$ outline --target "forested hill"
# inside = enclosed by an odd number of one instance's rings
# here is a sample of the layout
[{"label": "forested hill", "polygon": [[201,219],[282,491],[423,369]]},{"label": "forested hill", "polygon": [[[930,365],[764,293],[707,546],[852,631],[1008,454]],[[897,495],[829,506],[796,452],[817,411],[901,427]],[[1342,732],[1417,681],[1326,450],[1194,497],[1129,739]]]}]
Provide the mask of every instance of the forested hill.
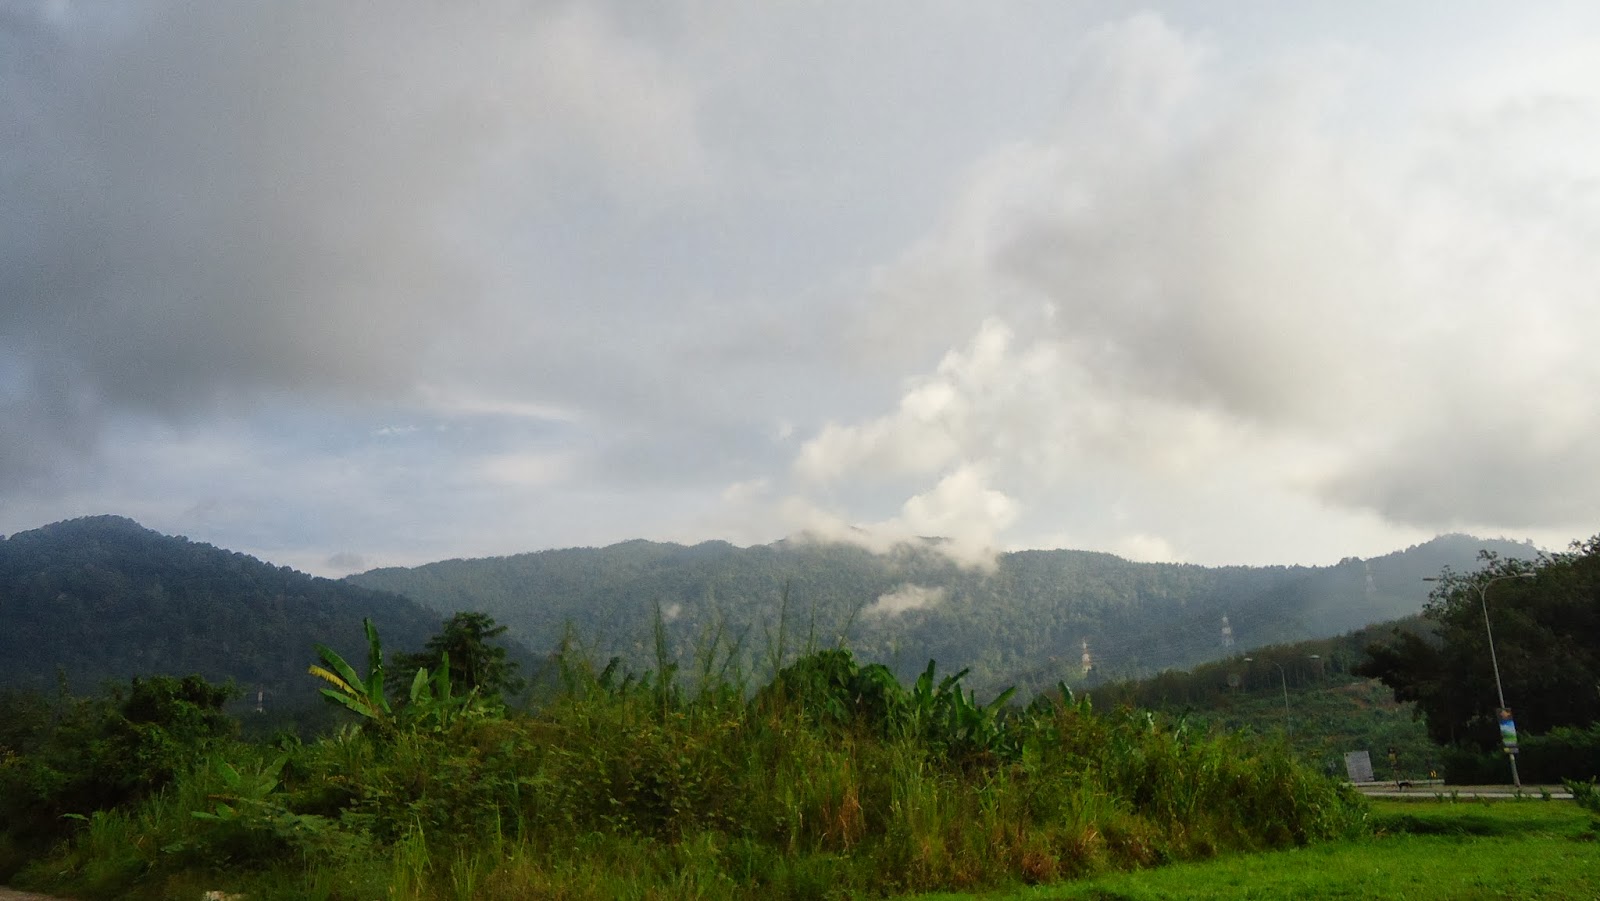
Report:
[{"label": "forested hill", "polygon": [[[720,541],[686,547],[645,541],[381,570],[348,577],[354,584],[402,593],[443,613],[466,609],[488,612],[536,650],[555,646],[568,626],[600,655],[621,654],[637,665],[650,665],[654,611],[660,607],[674,646],[686,662],[720,623],[724,635],[743,636],[746,650],[762,656],[777,642],[781,600],[787,588],[789,647],[809,633],[829,645],[842,633],[861,657],[886,662],[908,676],[932,658],[948,668],[972,667],[972,685],[991,690],[1025,675],[1024,693],[1063,679],[1078,685],[1110,678],[1128,678],[1214,659],[1241,648],[1326,636],[1420,611],[1429,587],[1421,581],[1447,566],[1470,571],[1481,548],[1507,556],[1534,557],[1532,546],[1453,535],[1371,560],[1349,559],[1328,567],[1221,567],[1135,563],[1107,554],[1065,550],[1017,552],[1001,556],[992,572],[959,568],[928,544],[880,556],[852,546],[793,541],[741,548]],[[1094,668],[1086,673],[1081,664],[1086,646]],[[1231,648],[1224,637],[1224,616],[1233,635]]]},{"label": "forested hill", "polygon": [[232,677],[243,690],[266,692],[274,707],[316,703],[316,686],[305,672],[315,658],[313,643],[326,643],[355,661],[366,658],[361,618],[371,615],[389,648],[417,650],[438,630],[442,617],[400,596],[308,575],[188,539],[163,535],[122,517],[100,516],[63,522],[0,539],[0,686],[53,690],[59,668],[77,691],[93,689],[102,681],[146,674],[200,674],[217,681]]}]

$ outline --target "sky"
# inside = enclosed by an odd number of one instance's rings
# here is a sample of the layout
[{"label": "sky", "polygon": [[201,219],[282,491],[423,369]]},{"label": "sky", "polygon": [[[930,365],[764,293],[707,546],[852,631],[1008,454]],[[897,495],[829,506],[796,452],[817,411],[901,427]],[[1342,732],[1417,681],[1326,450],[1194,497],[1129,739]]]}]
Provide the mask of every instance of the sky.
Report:
[{"label": "sky", "polygon": [[1600,5],[1559,3],[1005,2],[742,3],[729,0],[433,3],[0,1],[0,534],[103,512],[319,574],[638,539],[754,544],[800,535],[881,547],[925,535],[976,566],[1004,549],[1065,547],[1200,564],[1320,564],[1386,553],[1448,531],[1529,540],[1555,550],[1600,531],[1600,111]]}]

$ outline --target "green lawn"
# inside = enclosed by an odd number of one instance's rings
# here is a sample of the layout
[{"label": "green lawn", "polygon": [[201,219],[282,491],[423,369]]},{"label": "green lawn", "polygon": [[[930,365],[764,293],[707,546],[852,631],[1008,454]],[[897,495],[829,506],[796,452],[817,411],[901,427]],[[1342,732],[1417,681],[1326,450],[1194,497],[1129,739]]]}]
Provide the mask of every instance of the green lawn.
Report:
[{"label": "green lawn", "polygon": [[1142,901],[1157,899],[1384,899],[1459,901],[1463,899],[1600,899],[1600,831],[1593,817],[1570,801],[1525,801],[1487,802],[1378,801],[1373,804],[1376,837],[1279,852],[1235,856],[1102,877],[1060,885],[978,895],[940,894],[921,896],[926,901],[980,898],[1034,901]]}]

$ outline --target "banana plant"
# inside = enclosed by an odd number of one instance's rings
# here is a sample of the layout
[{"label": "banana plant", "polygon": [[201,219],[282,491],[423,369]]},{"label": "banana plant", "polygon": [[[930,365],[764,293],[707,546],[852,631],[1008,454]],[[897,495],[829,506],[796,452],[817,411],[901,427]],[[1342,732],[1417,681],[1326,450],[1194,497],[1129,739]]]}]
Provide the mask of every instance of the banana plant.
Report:
[{"label": "banana plant", "polygon": [[404,712],[406,720],[413,728],[428,726],[438,732],[448,728],[459,714],[474,712],[482,713],[490,708],[481,702],[477,686],[462,695],[454,695],[448,653],[443,651],[438,666],[431,674],[427,668],[420,668],[412,679]]},{"label": "banana plant", "polygon": [[268,762],[258,762],[252,768],[239,768],[226,761],[215,760],[216,771],[225,788],[225,792],[208,796],[215,804],[214,811],[192,811],[191,816],[198,819],[220,822],[234,822],[243,821],[269,807],[268,798],[279,788],[281,773],[289,758],[289,754],[283,754]]},{"label": "banana plant", "polygon": [[331,648],[320,644],[315,645],[315,650],[326,666],[313,665],[308,668],[308,673],[329,683],[333,687],[321,689],[321,694],[331,702],[345,707],[363,717],[370,723],[381,728],[392,726],[393,712],[384,692],[384,674],[381,643],[375,627],[369,618],[363,620],[368,646],[368,676],[363,680],[351,665]]},{"label": "banana plant", "polygon": [[974,694],[964,692],[960,681],[969,673],[964,669],[935,683],[935,663],[931,659],[927,668],[916,681],[908,698],[906,728],[910,732],[942,746],[951,757],[962,757],[978,752],[990,752],[1008,756],[1017,750],[998,715],[1015,693],[1015,688],[1007,688],[988,704],[979,705]]}]

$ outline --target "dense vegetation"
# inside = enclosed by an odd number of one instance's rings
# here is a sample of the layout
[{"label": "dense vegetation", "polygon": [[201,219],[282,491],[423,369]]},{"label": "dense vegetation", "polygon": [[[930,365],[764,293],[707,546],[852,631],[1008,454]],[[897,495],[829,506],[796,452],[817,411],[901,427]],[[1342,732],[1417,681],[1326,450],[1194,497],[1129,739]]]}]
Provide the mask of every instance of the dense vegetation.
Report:
[{"label": "dense vegetation", "polygon": [[1397,701],[1381,681],[1354,672],[1366,659],[1366,648],[1383,637],[1426,630],[1427,625],[1419,616],[1353,631],[1338,637],[1265,647],[1183,671],[1169,671],[1148,679],[1108,684],[1090,692],[1097,706],[1127,706],[1159,711],[1202,727],[1284,734],[1293,751],[1327,773],[1344,774],[1346,753],[1367,750],[1378,778],[1422,779],[1441,772],[1446,755],[1428,737],[1412,703]]},{"label": "dense vegetation", "polygon": [[[1497,713],[1501,688],[1514,714],[1522,751],[1519,759],[1526,778],[1543,781],[1600,774],[1600,568],[1600,537],[1558,554],[1541,554],[1536,560],[1507,560],[1485,553],[1482,566],[1468,576],[1445,571],[1424,613],[1428,630],[1402,632],[1369,648],[1370,660],[1358,670],[1391,686],[1397,699],[1414,703],[1433,740],[1450,749],[1455,779],[1503,779],[1506,766],[1498,752],[1501,742]],[[1494,656],[1489,648],[1489,626],[1493,631]]]},{"label": "dense vegetation", "polygon": [[[0,542],[0,616],[26,630],[6,678],[31,690],[0,690],[0,875],[83,897],[195,897],[209,889],[248,890],[253,898],[818,897],[1041,882],[1234,850],[1284,847],[1363,832],[1364,805],[1337,785],[1344,751],[1367,748],[1384,776],[1383,748],[1397,747],[1407,777],[1434,767],[1429,732],[1458,740],[1437,753],[1460,772],[1480,747],[1486,699],[1477,586],[1492,583],[1496,638],[1510,699],[1549,685],[1563,701],[1518,708],[1525,752],[1564,776],[1593,774],[1595,672],[1596,544],[1527,562],[1498,559],[1468,578],[1448,569],[1475,542],[1450,538],[1384,558],[1313,570],[1148,566],[1072,551],[1005,555],[994,572],[962,570],[923,547],[879,558],[851,548],[782,543],[765,548],[648,545],[511,557],[498,598],[546,627],[567,629],[549,661],[501,643],[507,630],[486,613],[426,614],[397,595],[319,580],[107,517],[52,526]],[[311,742],[291,734],[242,742],[223,677],[274,687],[276,705],[314,699],[311,657],[330,711],[348,722]],[[1262,641],[1398,604],[1404,585],[1446,569],[1426,616],[1297,645]],[[923,648],[975,649],[988,675],[979,702],[972,675],[907,664]],[[68,629],[105,645],[105,654],[50,660],[45,625]],[[467,609],[477,593],[442,577],[427,587],[440,612]],[[1186,657],[1214,662],[1136,682],[1106,680]],[[1004,669],[1032,659],[1018,695],[987,688]],[[1400,701],[1383,695],[1368,669],[1387,659]],[[495,572],[461,560],[399,575]],[[387,614],[360,640],[360,603]],[[122,677],[97,697],[74,696],[87,681]],[[1226,614],[1244,654],[1222,645],[1217,627]],[[414,650],[383,658],[378,633]],[[1094,648],[1094,668],[1073,672],[1083,642]],[[127,678],[131,669],[204,675]],[[808,651],[786,653],[799,633]],[[885,595],[910,605],[891,613]]]},{"label": "dense vegetation", "polygon": [[[1468,561],[1481,545],[1520,552],[1518,545],[1452,536],[1370,561],[1348,560],[1334,567],[1215,568],[1131,563],[1105,554],[1047,550],[1004,555],[992,571],[958,568],[929,544],[879,555],[846,546],[793,542],[741,549],[717,541],[693,547],[632,542],[603,549],[577,549],[368,573],[351,582],[320,579],[201,543],[160,535],[123,518],[103,516],[58,523],[0,541],[0,685],[52,691],[60,674],[74,692],[145,673],[197,673],[215,682],[231,679],[242,690],[232,709],[266,712],[249,720],[250,731],[307,726],[301,663],[306,646],[329,635],[341,654],[359,653],[360,615],[369,613],[394,648],[416,651],[440,620],[463,610],[482,611],[509,627],[500,642],[526,678],[533,679],[570,628],[600,660],[616,654],[635,669],[651,665],[654,642],[649,625],[658,606],[675,647],[688,648],[716,632],[743,640],[742,664],[752,666],[767,627],[787,615],[822,641],[842,637],[861,659],[887,664],[902,680],[914,679],[926,659],[961,660],[970,666],[969,684],[989,694],[1013,684],[1027,697],[1065,681],[1076,689],[1215,659],[1241,648],[1334,632],[1369,622],[1371,611],[1420,610],[1422,576]],[[1233,647],[1222,636],[1223,617],[1231,624]],[[1093,666],[1081,666],[1086,646]]]},{"label": "dense vegetation", "polygon": [[1566,553],[1510,562],[1487,553],[1480,569],[1465,577],[1446,570],[1424,615],[1372,626],[1334,638],[1265,647],[1182,671],[1095,687],[1095,702],[1158,710],[1201,726],[1285,732],[1295,751],[1330,772],[1339,771],[1344,752],[1368,749],[1378,778],[1440,776],[1458,785],[1510,781],[1495,714],[1498,698],[1484,624],[1484,602],[1487,598],[1507,701],[1517,704],[1520,776],[1528,782],[1549,784],[1600,777],[1600,627],[1600,542],[1591,540]]},{"label": "dense vegetation", "polygon": [[[411,569],[374,570],[347,581],[404,594],[440,612],[480,609],[510,627],[510,634],[536,649],[554,648],[571,624],[602,653],[647,666],[653,645],[647,624],[658,605],[677,644],[687,646],[716,629],[758,640],[765,625],[779,620],[783,603],[810,619],[819,637],[843,636],[861,658],[887,664],[903,679],[913,678],[927,658],[967,662],[974,687],[991,692],[1015,683],[1027,695],[1066,680],[1074,689],[1217,659],[1241,648],[1330,635],[1421,611],[1428,577],[1445,567],[1468,565],[1482,547],[1531,557],[1532,548],[1457,535],[1366,561],[1351,558],[1329,567],[1215,567],[1134,563],[1106,554],[1072,551],[1029,551],[1000,555],[992,571],[957,567],[931,543],[877,555],[856,547],[793,541],[743,548],[716,541],[690,547],[635,541],[604,548],[567,549],[489,559],[445,561]],[[1081,666],[1086,648],[1093,666]],[[1225,617],[1233,645],[1223,636]]]},{"label": "dense vegetation", "polygon": [[122,681],[146,673],[198,674],[213,682],[234,681],[243,696],[237,703],[254,710],[258,696],[269,713],[306,706],[305,653],[313,643],[331,636],[340,653],[357,653],[363,616],[370,616],[397,647],[418,648],[438,626],[441,616],[398,595],[311,576],[201,543],[162,535],[121,517],[102,516],[74,520],[12,535],[0,547],[0,685],[53,692],[60,674],[74,691],[85,692],[108,680]]},{"label": "dense vegetation", "polygon": [[88,769],[114,777],[89,793],[58,790],[55,762],[85,735],[122,735],[137,718],[124,702],[81,702],[65,718],[43,718],[0,757],[0,799],[29,798],[31,820],[71,832],[53,851],[26,846],[27,833],[6,833],[18,882],[86,897],[197,897],[206,889],[247,890],[251,898],[818,897],[1035,882],[1229,851],[1293,846],[1361,831],[1365,806],[1345,789],[1298,763],[1282,744],[1196,731],[1147,713],[1103,713],[1063,692],[1008,711],[1001,696],[985,704],[930,663],[911,687],[840,648],[788,657],[780,643],[767,648],[776,672],[752,692],[724,641],[703,645],[681,673],[658,622],[655,670],[638,673],[592,665],[570,648],[562,657],[560,685],[533,714],[508,713],[491,692],[457,689],[446,658],[393,695],[376,633],[370,629],[365,672],[328,648],[315,669],[353,723],[322,740],[251,745],[228,741],[213,729],[216,695],[177,693],[153,718],[138,718],[141,747],[159,748],[163,778],[134,793],[120,792],[116,769],[141,755],[97,755]]}]

